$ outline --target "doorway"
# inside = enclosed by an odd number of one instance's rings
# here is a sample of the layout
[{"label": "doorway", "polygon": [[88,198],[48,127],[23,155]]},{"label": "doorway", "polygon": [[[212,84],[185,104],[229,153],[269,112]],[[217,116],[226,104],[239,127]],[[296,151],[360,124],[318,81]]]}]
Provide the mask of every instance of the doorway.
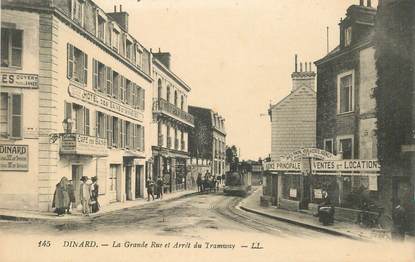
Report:
[{"label": "doorway", "polygon": [[131,183],[131,176],[132,166],[126,166],[125,169],[125,188],[126,200],[132,200]]},{"label": "doorway", "polygon": [[75,206],[78,206],[80,203],[80,180],[83,175],[83,166],[81,165],[72,165],[72,171],[71,169],[72,175],[72,182],[74,186],[75,202]]}]

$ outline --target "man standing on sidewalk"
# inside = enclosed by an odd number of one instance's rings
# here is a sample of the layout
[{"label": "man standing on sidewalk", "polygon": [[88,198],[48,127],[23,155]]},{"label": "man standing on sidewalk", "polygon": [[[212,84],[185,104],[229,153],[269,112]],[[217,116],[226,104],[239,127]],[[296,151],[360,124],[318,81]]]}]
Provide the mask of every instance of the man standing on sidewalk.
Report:
[{"label": "man standing on sidewalk", "polygon": [[162,199],[163,198],[164,182],[162,178],[160,177],[162,176],[158,176],[156,183],[157,189],[157,197],[158,199]]},{"label": "man standing on sidewalk", "polygon": [[148,201],[150,201],[150,196],[152,196],[152,200],[154,200],[154,183],[149,177],[146,182],[146,185],[148,197]]}]

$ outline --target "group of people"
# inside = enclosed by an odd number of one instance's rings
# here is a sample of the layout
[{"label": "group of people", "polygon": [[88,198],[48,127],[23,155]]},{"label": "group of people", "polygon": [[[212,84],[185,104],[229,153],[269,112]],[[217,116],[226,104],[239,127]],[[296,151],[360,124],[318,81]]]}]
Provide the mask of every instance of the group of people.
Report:
[{"label": "group of people", "polygon": [[163,197],[164,186],[164,182],[161,176],[158,176],[155,182],[150,178],[147,179],[146,184],[148,199],[149,202],[150,200],[150,195],[152,198],[152,200],[155,200],[154,193],[156,194],[157,199],[162,199]]},{"label": "group of people", "polygon": [[221,176],[216,177],[213,175],[208,171],[207,170],[205,174],[203,177],[201,173],[198,174],[196,181],[198,192],[204,192],[208,189],[212,189],[215,191],[219,189],[219,184],[222,178]]},{"label": "group of people", "polygon": [[[75,189],[72,180],[68,180],[65,176],[60,181],[56,186],[56,187],[53,199],[52,207],[55,208],[55,213],[59,216],[64,216],[66,212],[66,214],[71,214],[71,210],[77,208],[76,203]],[[82,211],[83,215],[87,216],[91,213],[95,213],[99,211],[100,207],[98,200],[99,191],[99,187],[97,183],[97,177],[93,177],[89,179],[87,176],[83,176],[80,180],[79,199],[82,206]]]}]

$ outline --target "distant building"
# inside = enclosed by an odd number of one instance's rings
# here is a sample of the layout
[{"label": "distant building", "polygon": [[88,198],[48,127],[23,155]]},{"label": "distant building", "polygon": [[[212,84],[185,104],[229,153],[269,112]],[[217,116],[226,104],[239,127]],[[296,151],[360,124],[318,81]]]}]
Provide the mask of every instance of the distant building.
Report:
[{"label": "distant building", "polygon": [[152,145],[152,153],[154,161],[153,166],[153,180],[159,176],[163,178],[166,192],[186,189],[189,181],[187,179],[187,163],[189,159],[188,148],[188,132],[194,128],[194,119],[192,115],[188,113],[188,105],[187,101],[191,88],[170,69],[170,53],[160,51],[157,53],[153,53],[153,75],[154,79],[153,90],[153,117],[154,121],[152,125],[153,138]]},{"label": "distant building", "polygon": [[225,119],[216,112],[210,109],[193,106],[189,106],[189,112],[195,117],[195,127],[189,136],[189,150],[192,160],[192,164],[199,165],[199,162],[205,163],[202,165],[210,165],[210,173],[216,176],[222,176],[225,172],[225,156],[226,142]]}]

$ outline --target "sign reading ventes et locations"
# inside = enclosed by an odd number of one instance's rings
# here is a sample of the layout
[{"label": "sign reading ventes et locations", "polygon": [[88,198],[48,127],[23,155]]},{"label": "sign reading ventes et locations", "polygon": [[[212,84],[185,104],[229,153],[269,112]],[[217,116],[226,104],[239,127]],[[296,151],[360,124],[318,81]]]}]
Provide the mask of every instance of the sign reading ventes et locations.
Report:
[{"label": "sign reading ventes et locations", "polygon": [[124,105],[105,96],[101,95],[95,93],[81,88],[73,85],[69,85],[69,95],[73,97],[89,103],[103,108],[136,120],[143,121],[143,114],[139,111],[129,106]]},{"label": "sign reading ventes et locations", "polygon": [[20,145],[4,144],[0,144],[0,171],[28,171],[28,145]]},{"label": "sign reading ventes et locations", "polygon": [[39,85],[38,75],[32,74],[13,73],[1,72],[1,86],[8,87],[28,88],[31,89],[38,89]]}]

